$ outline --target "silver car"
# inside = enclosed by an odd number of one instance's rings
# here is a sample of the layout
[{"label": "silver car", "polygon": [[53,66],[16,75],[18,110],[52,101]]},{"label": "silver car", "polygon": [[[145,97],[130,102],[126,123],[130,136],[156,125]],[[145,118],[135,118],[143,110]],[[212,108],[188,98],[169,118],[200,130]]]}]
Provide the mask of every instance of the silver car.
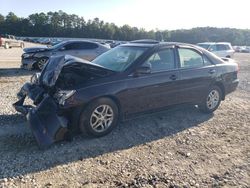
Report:
[{"label": "silver car", "polygon": [[42,47],[25,48],[23,53],[22,56],[21,68],[30,69],[28,70],[35,69],[39,69],[41,70],[51,56],[58,55],[70,55],[78,57],[86,60],[91,61],[101,54],[109,50],[109,48],[99,43],[83,40],[70,40],[68,41],[64,41],[51,47],[41,46]]},{"label": "silver car", "polygon": [[198,43],[197,45],[208,50],[209,51],[213,53],[219,57],[224,58],[233,58],[235,51],[231,45],[231,43],[227,42],[206,42],[204,43]]}]

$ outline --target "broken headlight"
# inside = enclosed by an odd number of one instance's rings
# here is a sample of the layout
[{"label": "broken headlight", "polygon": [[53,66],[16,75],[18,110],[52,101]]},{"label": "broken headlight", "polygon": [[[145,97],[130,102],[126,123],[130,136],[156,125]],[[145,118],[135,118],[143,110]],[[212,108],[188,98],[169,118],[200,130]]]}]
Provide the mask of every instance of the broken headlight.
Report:
[{"label": "broken headlight", "polygon": [[30,58],[35,54],[33,53],[25,53],[21,56],[25,59],[28,58]]},{"label": "broken headlight", "polygon": [[32,75],[30,81],[32,83],[39,83],[39,78],[41,74],[42,73],[36,73]]},{"label": "broken headlight", "polygon": [[54,97],[56,100],[60,105],[64,105],[67,99],[68,99],[77,91],[73,90],[61,90],[57,91],[54,95]]}]

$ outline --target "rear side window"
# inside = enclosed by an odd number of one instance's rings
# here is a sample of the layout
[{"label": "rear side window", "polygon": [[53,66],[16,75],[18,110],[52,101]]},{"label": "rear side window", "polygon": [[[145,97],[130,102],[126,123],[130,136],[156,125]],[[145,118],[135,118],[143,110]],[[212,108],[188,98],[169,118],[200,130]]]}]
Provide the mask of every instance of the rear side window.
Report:
[{"label": "rear side window", "polygon": [[180,67],[183,68],[200,67],[204,65],[202,64],[204,64],[202,55],[197,52],[194,50],[186,48],[181,48],[179,49],[178,49],[180,60]]},{"label": "rear side window", "polygon": [[173,49],[172,48],[168,48],[157,52],[150,56],[150,58],[145,62],[151,64],[152,68],[151,67],[152,72],[156,72],[161,71],[171,70],[175,68],[174,53]]},{"label": "rear side window", "polygon": [[94,43],[86,42],[74,42],[76,43],[72,43],[65,45],[65,49],[68,50],[89,50],[98,48],[98,45]]},{"label": "rear side window", "polygon": [[98,48],[98,45],[94,43],[86,42],[82,42],[80,45],[80,49],[94,49]]}]

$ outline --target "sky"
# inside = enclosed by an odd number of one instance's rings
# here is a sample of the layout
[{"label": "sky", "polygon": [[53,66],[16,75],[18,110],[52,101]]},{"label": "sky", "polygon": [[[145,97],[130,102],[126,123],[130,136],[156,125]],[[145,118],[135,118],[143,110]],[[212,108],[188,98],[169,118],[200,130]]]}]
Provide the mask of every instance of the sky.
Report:
[{"label": "sky", "polygon": [[226,27],[244,29],[250,29],[250,0],[168,0],[0,0],[0,14],[6,15],[11,11],[20,17],[26,17],[31,14],[36,13],[62,10],[63,11],[69,14],[76,14],[84,17],[85,20],[92,19],[96,17],[106,22],[114,23],[119,26],[126,24],[148,30],[164,30],[187,29],[198,27],[204,27],[208,26],[213,27]]}]

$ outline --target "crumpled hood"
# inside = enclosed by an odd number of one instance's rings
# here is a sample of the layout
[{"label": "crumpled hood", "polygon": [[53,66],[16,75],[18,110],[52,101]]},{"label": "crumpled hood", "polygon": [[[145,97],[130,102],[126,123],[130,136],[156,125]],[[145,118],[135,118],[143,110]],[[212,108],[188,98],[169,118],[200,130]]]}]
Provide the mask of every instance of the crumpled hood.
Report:
[{"label": "crumpled hood", "polygon": [[64,55],[62,56],[52,56],[49,60],[45,67],[43,69],[41,73],[41,75],[39,79],[39,83],[46,86],[51,88],[55,85],[58,78],[64,67],[68,67],[72,66],[79,67],[79,69],[87,69],[94,73],[95,72],[102,75],[106,75],[114,72],[101,66],[90,62],[86,60],[81,59],[73,56],[68,55]]},{"label": "crumpled hood", "polygon": [[32,53],[46,51],[51,50],[46,46],[41,46],[37,47],[25,48],[22,50],[26,53]]}]

